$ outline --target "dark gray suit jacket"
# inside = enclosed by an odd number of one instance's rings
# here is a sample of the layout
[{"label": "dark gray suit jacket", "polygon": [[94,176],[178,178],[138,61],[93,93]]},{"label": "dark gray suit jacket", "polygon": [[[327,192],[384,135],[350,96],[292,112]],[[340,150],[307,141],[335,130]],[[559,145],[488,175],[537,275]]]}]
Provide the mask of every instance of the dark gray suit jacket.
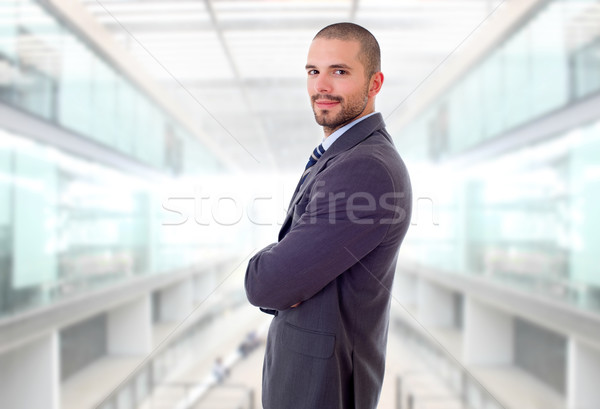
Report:
[{"label": "dark gray suit jacket", "polygon": [[[381,114],[376,114],[349,128],[320,158],[294,196],[279,235],[279,241],[264,248],[249,261],[245,279],[247,297],[252,304],[275,315],[269,329],[263,371],[263,409],[376,409],[383,379],[392,283],[398,251],[409,225],[412,198],[408,173],[387,132]],[[300,306],[289,308],[300,301]]]}]

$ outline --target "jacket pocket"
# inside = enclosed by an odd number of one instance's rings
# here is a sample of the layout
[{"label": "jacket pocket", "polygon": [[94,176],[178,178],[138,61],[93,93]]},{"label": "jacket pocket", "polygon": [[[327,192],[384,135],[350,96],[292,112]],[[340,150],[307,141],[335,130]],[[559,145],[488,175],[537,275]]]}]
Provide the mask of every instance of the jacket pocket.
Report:
[{"label": "jacket pocket", "polygon": [[288,349],[294,352],[315,358],[326,359],[333,355],[335,344],[335,334],[327,333],[304,329],[293,325],[286,322],[283,329],[282,340],[284,346]]}]

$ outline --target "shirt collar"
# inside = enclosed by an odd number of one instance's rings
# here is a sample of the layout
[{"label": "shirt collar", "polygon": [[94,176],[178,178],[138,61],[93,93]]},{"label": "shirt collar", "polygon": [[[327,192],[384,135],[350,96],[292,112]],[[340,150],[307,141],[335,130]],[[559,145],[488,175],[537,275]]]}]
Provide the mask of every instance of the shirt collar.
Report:
[{"label": "shirt collar", "polygon": [[350,123],[340,128],[331,134],[327,138],[323,138],[322,147],[326,150],[341,136],[349,129],[356,124],[365,119],[375,114],[376,112],[370,114],[357,119]]}]

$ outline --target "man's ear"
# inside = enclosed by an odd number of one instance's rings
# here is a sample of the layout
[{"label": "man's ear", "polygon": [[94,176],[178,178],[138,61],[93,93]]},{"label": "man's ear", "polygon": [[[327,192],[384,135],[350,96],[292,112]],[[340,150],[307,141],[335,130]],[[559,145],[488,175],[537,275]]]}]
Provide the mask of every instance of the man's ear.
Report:
[{"label": "man's ear", "polygon": [[377,72],[371,77],[368,96],[373,97],[377,95],[380,91],[382,87],[384,79],[383,73],[381,72]]}]

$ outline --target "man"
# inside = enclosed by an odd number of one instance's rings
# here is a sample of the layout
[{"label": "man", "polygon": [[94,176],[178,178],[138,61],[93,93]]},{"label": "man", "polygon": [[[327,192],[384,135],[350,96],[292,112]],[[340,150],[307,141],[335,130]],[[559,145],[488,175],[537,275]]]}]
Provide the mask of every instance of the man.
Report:
[{"label": "man", "polygon": [[407,171],[386,130],[381,114],[374,112],[375,99],[383,83],[378,42],[366,29],[351,23],[339,23],[324,28],[313,39],[306,64],[308,91],[317,123],[324,128],[324,141],[314,152],[298,185],[279,235],[279,241],[264,248],[249,261],[245,279],[246,293],[251,303],[274,315],[269,331],[263,369],[263,409],[376,409],[383,379],[392,282],[399,248],[410,222],[411,190]]}]

